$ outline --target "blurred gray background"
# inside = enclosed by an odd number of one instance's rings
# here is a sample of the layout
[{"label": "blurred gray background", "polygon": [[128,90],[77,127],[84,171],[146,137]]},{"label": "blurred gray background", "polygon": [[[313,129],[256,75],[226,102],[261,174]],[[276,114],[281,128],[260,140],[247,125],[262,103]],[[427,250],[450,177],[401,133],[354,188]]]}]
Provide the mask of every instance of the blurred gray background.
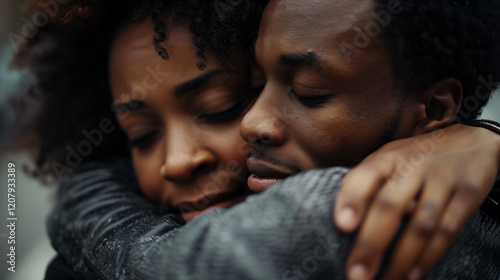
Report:
[{"label": "blurred gray background", "polygon": [[[51,208],[51,202],[54,196],[55,186],[43,186],[22,172],[22,165],[29,163],[27,155],[16,153],[6,146],[6,142],[11,140],[11,136],[15,127],[13,127],[13,115],[7,103],[8,97],[17,93],[27,79],[23,72],[7,70],[14,49],[8,37],[12,32],[21,36],[23,23],[22,14],[26,1],[14,0],[0,0],[0,183],[0,279],[13,280],[43,279],[45,268],[47,264],[55,254],[50,245],[45,231],[45,219]],[[7,221],[7,164],[13,162],[16,166],[16,215],[18,219],[16,223],[16,261],[15,274],[8,271],[7,257],[9,245],[6,238],[8,234]]]},{"label": "blurred gray background", "polygon": [[[0,279],[11,280],[42,279],[46,265],[55,254],[48,241],[44,225],[46,216],[49,213],[56,186],[43,186],[22,172],[22,165],[29,163],[27,155],[15,152],[4,145],[9,140],[13,130],[13,115],[7,104],[7,98],[19,91],[25,79],[24,73],[8,70],[7,68],[14,49],[8,37],[12,33],[21,34],[23,5],[25,1],[13,0],[0,0],[0,7],[0,183]],[[7,178],[7,165],[10,161],[17,165],[16,207],[18,220],[16,230],[16,273],[7,272],[7,227],[7,190],[6,186]],[[483,117],[489,119],[500,121],[500,96],[497,92],[485,111]]]}]

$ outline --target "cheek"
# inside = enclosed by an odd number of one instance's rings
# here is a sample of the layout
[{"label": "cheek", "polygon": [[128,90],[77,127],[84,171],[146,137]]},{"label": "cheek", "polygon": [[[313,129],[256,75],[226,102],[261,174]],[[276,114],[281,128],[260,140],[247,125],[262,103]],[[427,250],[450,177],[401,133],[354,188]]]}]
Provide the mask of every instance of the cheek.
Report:
[{"label": "cheek", "polygon": [[377,149],[385,142],[392,139],[392,126],[395,125],[395,113],[387,111],[385,113],[375,112],[369,112],[366,115],[360,114],[355,118],[350,118],[340,119],[335,129],[332,130],[332,135],[329,139],[331,147],[325,155],[330,158],[329,164],[333,163],[330,159],[334,159],[335,165],[352,166],[358,163],[364,158]]},{"label": "cheek", "polygon": [[318,118],[317,117],[315,122],[310,124],[306,127],[304,127],[305,133],[301,133],[302,137],[299,141],[301,142],[301,147],[305,152],[314,164],[314,167],[326,167],[340,165],[345,165],[350,159],[352,154],[357,148],[360,141],[358,131],[354,128],[354,124],[349,119],[342,117],[336,117],[330,114],[326,114]]},{"label": "cheek", "polygon": [[231,170],[232,175],[240,179],[244,179],[245,183],[249,173],[247,167],[247,161],[249,149],[249,145],[244,141],[239,132],[239,122],[235,122],[218,133],[214,133],[212,139],[212,149],[216,152],[220,166],[218,167],[221,169]]},{"label": "cheek", "polygon": [[152,201],[156,203],[161,203],[162,193],[162,179],[159,172],[161,165],[158,157],[154,157],[153,155],[159,155],[161,151],[156,151],[153,149],[146,154],[145,154],[140,151],[134,150],[132,152],[132,161],[135,172],[141,189],[147,198]]},{"label": "cheek", "polygon": [[308,157],[314,163],[314,167],[345,166],[351,165],[366,153],[365,150],[373,146],[379,139],[381,126],[379,121],[375,123],[373,119],[369,120],[366,111],[360,113],[353,108],[348,106],[330,106],[325,108],[316,110],[295,124],[295,139],[300,144],[300,148]]}]

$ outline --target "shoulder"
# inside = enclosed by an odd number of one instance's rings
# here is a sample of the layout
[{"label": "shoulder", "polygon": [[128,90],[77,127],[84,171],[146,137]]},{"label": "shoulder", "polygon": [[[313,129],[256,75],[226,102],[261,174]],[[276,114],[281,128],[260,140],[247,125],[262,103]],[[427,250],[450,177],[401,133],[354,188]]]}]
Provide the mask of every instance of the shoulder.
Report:
[{"label": "shoulder", "polygon": [[62,178],[59,185],[58,196],[71,197],[78,200],[88,196],[97,192],[103,192],[131,190],[140,194],[140,188],[131,163],[129,158],[123,157],[114,157],[105,159],[83,162],[81,165],[76,167]]}]

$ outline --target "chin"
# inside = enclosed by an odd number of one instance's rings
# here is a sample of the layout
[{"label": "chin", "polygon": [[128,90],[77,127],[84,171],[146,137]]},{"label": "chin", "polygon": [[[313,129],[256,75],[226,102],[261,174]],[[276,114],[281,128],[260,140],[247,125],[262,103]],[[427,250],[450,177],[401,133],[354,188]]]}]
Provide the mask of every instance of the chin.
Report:
[{"label": "chin", "polygon": [[241,196],[243,197],[238,197],[228,200],[215,204],[211,205],[204,209],[196,211],[193,211],[181,213],[182,218],[187,222],[188,222],[198,216],[211,209],[216,208],[223,208],[228,209],[242,202],[246,199],[247,196]]}]

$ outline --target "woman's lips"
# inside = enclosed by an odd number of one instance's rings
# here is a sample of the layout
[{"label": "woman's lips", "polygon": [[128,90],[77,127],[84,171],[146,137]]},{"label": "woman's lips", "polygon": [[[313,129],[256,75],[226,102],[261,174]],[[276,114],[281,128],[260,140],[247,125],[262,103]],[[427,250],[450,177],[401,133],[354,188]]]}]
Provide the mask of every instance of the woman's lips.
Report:
[{"label": "woman's lips", "polygon": [[255,192],[262,192],[268,187],[280,181],[289,176],[293,175],[293,172],[276,165],[263,161],[252,158],[247,159],[248,170],[252,173],[249,177],[247,181],[249,189]]}]

